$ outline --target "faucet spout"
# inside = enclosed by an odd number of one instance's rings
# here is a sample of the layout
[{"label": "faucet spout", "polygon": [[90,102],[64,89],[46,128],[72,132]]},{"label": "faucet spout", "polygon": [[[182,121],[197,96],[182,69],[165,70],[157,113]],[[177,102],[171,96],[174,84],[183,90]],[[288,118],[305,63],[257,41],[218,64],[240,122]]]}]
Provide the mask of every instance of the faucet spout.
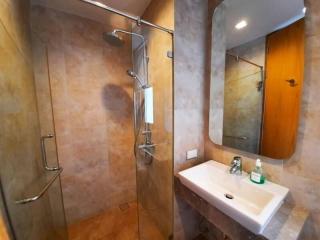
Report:
[{"label": "faucet spout", "polygon": [[231,164],[229,171],[230,174],[242,175],[242,158],[239,156],[235,156],[232,161]]}]

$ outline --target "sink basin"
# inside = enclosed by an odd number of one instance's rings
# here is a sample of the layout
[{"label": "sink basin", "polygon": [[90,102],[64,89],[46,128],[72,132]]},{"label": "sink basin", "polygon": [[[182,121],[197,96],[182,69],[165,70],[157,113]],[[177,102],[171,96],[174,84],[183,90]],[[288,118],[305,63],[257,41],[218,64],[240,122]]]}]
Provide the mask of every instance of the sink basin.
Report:
[{"label": "sink basin", "polygon": [[251,182],[248,174],[244,172],[241,176],[233,175],[229,173],[229,166],[211,160],[204,163],[180,172],[178,174],[181,183],[197,194],[205,200],[255,234],[260,234],[262,232],[273,216],[281,206],[289,190],[286,188],[268,181],[261,185]]}]

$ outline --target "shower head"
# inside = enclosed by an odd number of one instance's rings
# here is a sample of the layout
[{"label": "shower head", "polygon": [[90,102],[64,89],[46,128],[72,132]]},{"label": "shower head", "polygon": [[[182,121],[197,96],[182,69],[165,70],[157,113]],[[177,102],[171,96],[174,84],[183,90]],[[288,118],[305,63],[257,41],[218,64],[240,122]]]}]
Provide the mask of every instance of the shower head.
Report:
[{"label": "shower head", "polygon": [[104,32],[103,35],[103,39],[107,42],[114,46],[121,47],[124,43],[122,38],[118,35],[116,30],[115,30],[111,32]]},{"label": "shower head", "polygon": [[119,47],[123,45],[124,43],[123,39],[120,37],[118,33],[127,34],[133,36],[135,36],[141,39],[143,44],[145,45],[145,39],[143,35],[132,32],[130,32],[123,30],[119,29],[115,29],[111,32],[104,32],[103,34],[103,38],[104,40],[112,45]]},{"label": "shower head", "polygon": [[140,78],[134,71],[129,69],[130,70],[127,70],[128,77],[129,76],[133,78],[138,81],[141,87],[143,88],[147,88],[147,85],[142,84],[142,82]]}]

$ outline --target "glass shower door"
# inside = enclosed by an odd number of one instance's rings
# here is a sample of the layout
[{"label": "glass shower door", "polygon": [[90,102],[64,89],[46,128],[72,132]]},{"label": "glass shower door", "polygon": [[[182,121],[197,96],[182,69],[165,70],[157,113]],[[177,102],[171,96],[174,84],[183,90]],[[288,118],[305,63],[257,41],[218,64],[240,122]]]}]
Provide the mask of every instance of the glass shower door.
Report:
[{"label": "glass shower door", "polygon": [[[55,135],[56,135],[53,111],[53,103],[51,85],[51,70],[49,64],[49,55],[50,45],[44,41],[33,31],[32,40],[34,77],[35,77],[36,94],[38,105],[38,112],[40,124],[40,128],[42,148],[42,155],[45,159],[44,164],[46,169],[46,173],[48,174],[48,170],[57,175],[57,171],[62,171],[63,170],[59,165],[57,146]],[[57,179],[53,183],[48,190],[47,193],[49,201],[48,211],[50,212],[52,224],[51,226],[53,235],[47,239],[58,239],[64,240],[68,239],[67,225],[66,220],[63,200],[60,174]],[[53,177],[47,177],[46,182],[50,181]]]},{"label": "glass shower door", "polygon": [[[224,100],[223,133],[223,144],[230,147],[253,153],[259,154],[262,121],[263,91],[264,84],[263,79],[263,70],[254,65],[248,64],[247,62],[239,61],[234,57],[227,55],[225,81]],[[238,91],[234,91],[234,89],[238,89]]]},{"label": "glass shower door", "polygon": [[[147,85],[153,89],[153,116],[154,120],[153,124],[145,124],[144,108],[145,104],[144,91],[136,85],[135,92],[135,120],[136,142],[135,150],[136,154],[137,178],[137,191],[139,226],[139,240],[166,240],[172,238],[173,226],[173,129],[172,125],[173,115],[172,109],[173,63],[171,56],[172,48],[172,38],[171,34],[152,28],[145,26],[135,27],[135,32],[141,34],[145,37],[146,43],[147,57],[144,58],[143,48],[139,39],[133,38],[133,64],[134,70]],[[141,147],[149,141],[154,147],[146,149]],[[146,139],[147,134],[149,139]]]},{"label": "glass shower door", "polygon": [[[24,60],[24,56],[16,49],[12,48],[8,51],[1,51],[10,47],[2,47],[6,42],[0,42],[0,53],[10,64],[0,66],[5,76],[3,84],[1,100],[5,101],[7,107],[1,109],[0,116],[1,123],[0,162],[1,166],[0,170],[1,190],[0,202],[2,219],[7,227],[12,239],[19,240],[63,240],[68,239],[61,192],[60,179],[60,174],[62,170],[58,168],[58,164],[54,137],[48,137],[47,134],[54,134],[52,114],[50,108],[51,104],[47,78],[45,72],[42,77],[42,87],[34,84],[33,66],[29,62]],[[46,65],[46,52],[44,48],[37,50],[36,57]],[[47,121],[46,127],[42,124]]]}]

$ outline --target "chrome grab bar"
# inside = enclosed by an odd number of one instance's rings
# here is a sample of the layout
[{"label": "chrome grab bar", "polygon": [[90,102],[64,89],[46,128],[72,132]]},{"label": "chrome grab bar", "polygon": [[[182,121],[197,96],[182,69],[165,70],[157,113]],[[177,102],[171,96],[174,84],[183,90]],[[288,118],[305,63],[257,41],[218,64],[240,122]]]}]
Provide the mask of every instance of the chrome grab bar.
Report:
[{"label": "chrome grab bar", "polygon": [[42,136],[41,139],[41,145],[42,159],[45,170],[50,171],[56,171],[60,169],[59,167],[49,167],[47,161],[46,153],[45,140],[48,139],[53,138],[54,136],[53,134],[49,134],[45,136]]},{"label": "chrome grab bar", "polygon": [[60,168],[59,169],[55,174],[45,186],[40,192],[40,193],[35,196],[26,198],[24,199],[15,201],[16,204],[24,204],[28,203],[33,202],[41,198],[46,192],[56,179],[61,173],[63,170],[64,169]]}]

